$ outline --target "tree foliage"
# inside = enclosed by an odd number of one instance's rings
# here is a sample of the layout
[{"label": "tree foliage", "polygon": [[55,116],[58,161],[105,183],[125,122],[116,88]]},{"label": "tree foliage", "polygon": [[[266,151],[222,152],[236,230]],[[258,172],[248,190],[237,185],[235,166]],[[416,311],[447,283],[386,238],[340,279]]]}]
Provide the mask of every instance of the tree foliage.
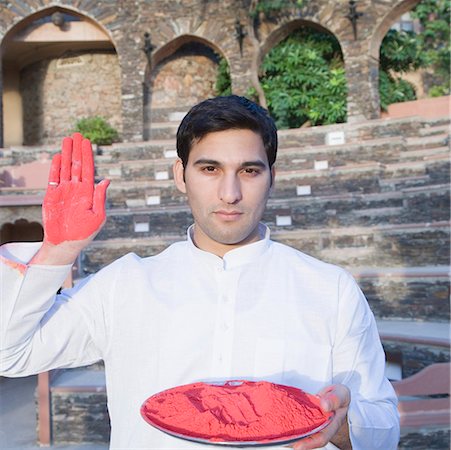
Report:
[{"label": "tree foliage", "polygon": [[342,122],[346,120],[346,101],[347,91],[345,73],[340,48],[337,41],[332,35],[308,28],[304,28],[294,32],[267,54],[263,62],[260,80],[268,103],[268,107],[279,128],[289,128],[298,127],[308,121],[314,125]]}]

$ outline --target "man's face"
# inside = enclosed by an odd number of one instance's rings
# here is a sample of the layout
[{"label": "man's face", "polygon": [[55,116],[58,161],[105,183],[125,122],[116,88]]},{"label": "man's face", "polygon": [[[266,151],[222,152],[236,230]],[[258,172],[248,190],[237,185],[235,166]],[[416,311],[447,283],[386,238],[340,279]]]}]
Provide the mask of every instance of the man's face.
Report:
[{"label": "man's face", "polygon": [[181,192],[186,193],[195,221],[193,240],[198,247],[222,257],[226,252],[236,247],[259,240],[258,225],[263,214],[270,191],[274,172],[270,168],[262,140],[258,134],[250,130],[237,130],[233,129],[208,134],[192,146],[185,170],[180,159],[174,164],[174,176],[177,187]]}]

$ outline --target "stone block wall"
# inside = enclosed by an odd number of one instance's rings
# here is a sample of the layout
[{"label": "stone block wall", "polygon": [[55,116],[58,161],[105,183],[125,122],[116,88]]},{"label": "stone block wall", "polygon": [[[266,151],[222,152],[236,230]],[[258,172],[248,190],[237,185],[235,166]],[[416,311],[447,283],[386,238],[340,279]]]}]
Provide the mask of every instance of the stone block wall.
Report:
[{"label": "stone block wall", "polygon": [[[358,20],[356,38],[348,18],[349,6],[347,2],[322,0],[305,2],[302,8],[287,9],[268,18],[263,15],[253,18],[248,3],[231,0],[220,1],[186,0],[171,2],[160,0],[151,2],[127,0],[119,3],[105,1],[93,2],[89,0],[52,2],[41,0],[13,0],[0,4],[0,37],[8,65],[23,64],[24,55],[8,49],[9,42],[20,34],[33,20],[49,15],[57,9],[72,14],[96,26],[109,36],[110,44],[116,51],[120,68],[119,92],[111,90],[108,96],[119,101],[124,141],[141,141],[146,127],[145,119],[151,117],[145,106],[150,94],[142,85],[149,87],[152,79],[168,69],[173,77],[179,71],[186,71],[187,79],[176,81],[167,99],[183,85],[192,93],[183,100],[193,100],[209,93],[212,76],[212,67],[210,63],[203,67],[202,73],[191,74],[186,58],[180,65],[168,66],[164,62],[175,55],[184,44],[204,45],[227,60],[230,68],[233,92],[244,95],[250,87],[256,88],[263,106],[265,101],[258,79],[259,67],[266,53],[295,29],[304,26],[319,27],[335,35],[340,44],[344,58],[348,83],[348,120],[352,122],[379,117],[378,68],[379,47],[384,35],[402,13],[412,8],[420,0],[405,0],[374,2],[370,0],[359,1],[357,7],[361,15]],[[146,56],[143,51],[145,32],[151,32],[152,53]],[[237,19],[245,32],[241,52],[236,32]],[[105,72],[94,81],[94,85],[101,85]],[[154,99],[158,100],[160,81],[157,81]],[[58,113],[52,111],[48,114],[61,114],[62,108],[58,106]],[[111,62],[111,70],[116,71],[115,63]],[[66,42],[66,50],[71,50],[71,44]],[[200,77],[204,82],[198,82],[195,77]],[[94,99],[98,94],[92,89]]]},{"label": "stone block wall", "polygon": [[83,117],[102,116],[114,127],[121,132],[122,126],[120,91],[120,69],[117,56],[114,52],[87,52],[83,53],[69,54],[57,59],[49,59],[37,62],[26,67],[22,70],[20,84],[23,103],[24,119],[24,145],[30,145],[55,143],[72,132],[77,121]]}]

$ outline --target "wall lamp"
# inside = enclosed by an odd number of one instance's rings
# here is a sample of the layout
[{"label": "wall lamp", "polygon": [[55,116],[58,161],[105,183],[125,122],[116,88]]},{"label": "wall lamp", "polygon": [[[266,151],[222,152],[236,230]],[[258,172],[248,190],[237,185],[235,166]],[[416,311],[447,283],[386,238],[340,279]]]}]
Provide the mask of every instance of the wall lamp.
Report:
[{"label": "wall lamp", "polygon": [[363,13],[359,12],[358,13],[356,7],[357,9],[356,1],[354,0],[349,0],[349,12],[347,16],[346,16],[351,22],[353,30],[354,38],[354,40],[357,40],[357,22],[360,17],[363,16]]},{"label": "wall lamp", "polygon": [[142,49],[146,56],[148,61],[148,64],[151,65],[151,56],[153,51],[156,47],[152,44],[151,39],[150,33],[146,32],[144,34],[144,45]]},{"label": "wall lamp", "polygon": [[247,33],[243,26],[237,18],[235,25],[235,37],[237,40],[239,44],[240,51],[240,55],[242,56],[243,50],[243,43],[244,39],[247,35]]}]

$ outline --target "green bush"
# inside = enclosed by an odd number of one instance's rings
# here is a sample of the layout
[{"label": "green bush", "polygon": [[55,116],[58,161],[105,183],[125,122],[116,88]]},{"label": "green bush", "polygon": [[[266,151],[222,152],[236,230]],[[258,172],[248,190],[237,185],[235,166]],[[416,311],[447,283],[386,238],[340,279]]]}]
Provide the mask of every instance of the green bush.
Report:
[{"label": "green bush", "polygon": [[232,94],[231,81],[229,66],[227,60],[224,58],[220,57],[218,67],[216,84],[215,85],[216,95],[220,96],[224,96]]},{"label": "green bush", "polygon": [[76,132],[80,132],[83,136],[89,139],[93,143],[99,145],[110,145],[114,142],[118,142],[119,136],[117,130],[110,126],[104,118],[99,116],[93,116],[80,119],[76,122],[75,129]]},{"label": "green bush", "polygon": [[320,125],[344,122],[346,118],[347,106],[347,85],[341,51],[338,41],[332,35],[309,28],[305,28],[296,31],[269,52],[263,62],[260,80],[267,100],[269,110],[279,128],[296,128],[308,121],[313,125]]}]

